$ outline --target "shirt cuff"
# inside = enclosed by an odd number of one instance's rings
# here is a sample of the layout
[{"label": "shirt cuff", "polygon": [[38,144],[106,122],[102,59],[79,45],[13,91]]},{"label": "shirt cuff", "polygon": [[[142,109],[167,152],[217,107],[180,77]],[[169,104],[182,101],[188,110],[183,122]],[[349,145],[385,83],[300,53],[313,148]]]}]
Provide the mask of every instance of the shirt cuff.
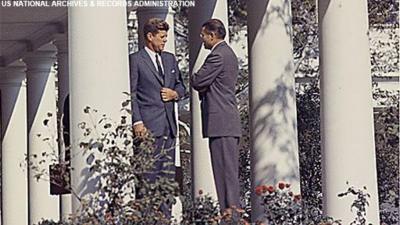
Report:
[{"label": "shirt cuff", "polygon": [[143,121],[137,121],[133,123],[133,126],[140,124],[143,124]]}]

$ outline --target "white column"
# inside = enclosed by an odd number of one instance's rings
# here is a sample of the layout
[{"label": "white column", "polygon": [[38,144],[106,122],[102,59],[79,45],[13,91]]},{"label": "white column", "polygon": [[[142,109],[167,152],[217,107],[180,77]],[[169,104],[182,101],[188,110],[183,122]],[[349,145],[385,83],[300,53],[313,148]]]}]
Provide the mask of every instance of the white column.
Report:
[{"label": "white column", "polygon": [[[300,193],[300,187],[297,133],[296,102],[295,92],[291,16],[291,10],[290,1],[280,0],[251,0],[249,4],[248,26],[250,83],[250,99],[251,137],[252,147],[251,156],[252,178],[252,190],[259,185],[275,185],[281,181],[290,183],[294,193]],[[252,198],[252,218],[257,219],[263,212],[258,198],[253,191]]]},{"label": "white column", "polygon": [[[191,113],[192,111],[191,130],[192,158],[192,184],[194,197],[198,195],[199,190],[201,190],[215,199],[217,199],[216,189],[212,169],[210,153],[208,145],[208,139],[202,138],[201,116],[198,92],[191,88]],[[200,68],[209,52],[209,51],[203,48],[200,34],[203,23],[212,18],[220,19],[224,24],[227,30],[226,41],[229,41],[228,22],[228,15],[227,0],[211,0],[205,4],[196,4],[196,6],[189,9],[189,64],[189,74],[191,75]]]},{"label": "white column", "polygon": [[25,162],[25,156],[27,153],[27,123],[26,116],[27,112],[26,105],[26,91],[25,67],[16,67],[0,68],[1,117],[1,155],[2,165],[1,169],[2,207],[2,224],[17,225],[24,224],[28,224],[28,175],[27,168],[21,168],[20,164]]},{"label": "white column", "polygon": [[[70,92],[70,116],[72,156],[72,168],[74,169],[71,176],[72,186],[80,197],[94,191],[93,181],[94,178],[90,176],[86,162],[87,155],[83,155],[82,149],[78,146],[83,137],[83,132],[77,125],[81,122],[86,122],[90,124],[88,116],[83,113],[83,109],[87,106],[97,109],[101,115],[105,114],[116,121],[120,121],[120,115],[121,103],[127,98],[122,92],[130,92],[129,86],[128,53],[128,43],[126,9],[123,7],[71,7],[68,12],[69,26],[69,50]],[[72,204],[73,212],[77,210],[80,205],[78,199],[73,198]]]},{"label": "white column", "polygon": [[[44,170],[48,175],[49,171],[49,165],[55,162],[50,160],[57,160],[58,152],[57,136],[56,109],[55,78],[55,72],[51,69],[55,60],[55,51],[38,51],[25,56],[24,61],[27,65],[27,85],[28,125],[28,152],[30,156],[38,155],[36,157],[41,158],[43,153],[51,154],[51,157],[45,158],[46,162],[38,167]],[[56,195],[50,195],[50,184],[48,178],[44,179],[36,180],[35,176],[39,171],[29,170],[29,212],[30,224],[36,223],[42,218],[57,220],[59,219],[59,197]],[[49,118],[48,126],[45,127],[43,121]],[[45,142],[43,138],[50,138]],[[52,116],[48,117],[49,112]],[[35,160],[34,162],[39,163]]]},{"label": "white column", "polygon": [[380,224],[379,217],[376,164],[375,153],[371,79],[368,31],[367,1],[345,1],[333,0],[329,1],[319,0],[318,5],[320,37],[321,106],[323,162],[324,212],[328,215],[342,220],[343,224],[349,224],[356,216],[349,210],[354,197],[338,198],[337,194],[346,191],[348,187],[346,181],[358,188],[367,187],[367,191],[371,196],[367,210],[367,223]]},{"label": "white column", "polygon": [[[64,105],[66,99],[69,93],[69,84],[68,61],[68,38],[66,34],[57,34],[53,43],[57,49],[57,53],[58,69],[57,73],[58,83],[58,98],[57,105],[58,111],[57,115],[58,125],[58,135],[59,141],[58,145],[59,147],[60,159],[65,162],[65,157],[66,149],[64,137],[64,132],[66,132],[63,127],[62,119],[64,115]],[[72,212],[72,207],[71,202],[72,198],[71,194],[65,194],[60,196],[60,209],[61,219],[67,219]],[[66,110],[70,109],[65,109]]]}]

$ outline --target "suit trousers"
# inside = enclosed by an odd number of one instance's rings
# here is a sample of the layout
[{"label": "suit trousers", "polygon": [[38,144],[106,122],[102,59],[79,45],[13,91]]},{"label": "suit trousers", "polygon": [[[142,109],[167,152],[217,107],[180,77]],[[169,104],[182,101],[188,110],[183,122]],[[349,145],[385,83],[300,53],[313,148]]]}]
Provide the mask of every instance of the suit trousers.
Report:
[{"label": "suit trousers", "polygon": [[211,152],[211,156],[214,178],[216,186],[221,212],[222,212],[227,208],[234,206],[240,208],[240,195],[239,172],[239,137],[209,137],[209,147]]},{"label": "suit trousers", "polygon": [[[146,174],[146,178],[151,182],[154,183],[158,178],[162,177],[167,178],[173,183],[175,179],[175,142],[176,138],[170,135],[165,135],[167,136],[155,137],[154,145],[155,151],[153,157],[157,159],[154,164],[152,171]],[[171,217],[172,202],[166,202],[161,205],[160,209],[166,217],[166,218],[170,219]],[[160,223],[156,223],[157,225]]]},{"label": "suit trousers", "polygon": [[154,156],[157,159],[154,164],[153,169],[146,177],[150,182],[154,182],[159,177],[163,177],[168,178],[174,181],[175,177],[175,142],[176,138],[170,135],[165,135],[167,136],[155,137],[154,146],[155,149]]}]

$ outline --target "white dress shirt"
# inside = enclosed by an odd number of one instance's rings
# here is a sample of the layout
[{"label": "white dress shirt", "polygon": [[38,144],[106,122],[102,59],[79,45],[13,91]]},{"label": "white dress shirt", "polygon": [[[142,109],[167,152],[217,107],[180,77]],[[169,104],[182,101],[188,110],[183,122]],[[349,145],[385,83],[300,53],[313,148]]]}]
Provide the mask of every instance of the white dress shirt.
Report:
[{"label": "white dress shirt", "polygon": [[[150,49],[146,46],[145,49],[148,54],[150,57],[157,71],[158,71],[158,69],[156,61],[156,55],[157,53]],[[163,74],[164,74],[164,70],[160,54],[158,54],[158,58],[160,63]]]}]

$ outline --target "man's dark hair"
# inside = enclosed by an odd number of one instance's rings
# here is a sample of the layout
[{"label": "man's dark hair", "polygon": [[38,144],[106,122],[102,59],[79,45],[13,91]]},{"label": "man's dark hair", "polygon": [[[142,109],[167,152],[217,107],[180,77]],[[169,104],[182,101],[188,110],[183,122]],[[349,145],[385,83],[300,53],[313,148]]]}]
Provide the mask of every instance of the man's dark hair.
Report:
[{"label": "man's dark hair", "polygon": [[169,26],[167,22],[159,18],[150,18],[146,23],[143,28],[144,34],[145,39],[147,40],[147,34],[149,33],[153,33],[151,34],[155,35],[160,31],[167,31],[169,30]]},{"label": "man's dark hair", "polygon": [[217,19],[211,19],[207,21],[201,26],[204,27],[206,32],[209,33],[213,32],[218,37],[216,38],[224,39],[226,35],[226,30],[224,26],[224,25],[221,20]]}]

